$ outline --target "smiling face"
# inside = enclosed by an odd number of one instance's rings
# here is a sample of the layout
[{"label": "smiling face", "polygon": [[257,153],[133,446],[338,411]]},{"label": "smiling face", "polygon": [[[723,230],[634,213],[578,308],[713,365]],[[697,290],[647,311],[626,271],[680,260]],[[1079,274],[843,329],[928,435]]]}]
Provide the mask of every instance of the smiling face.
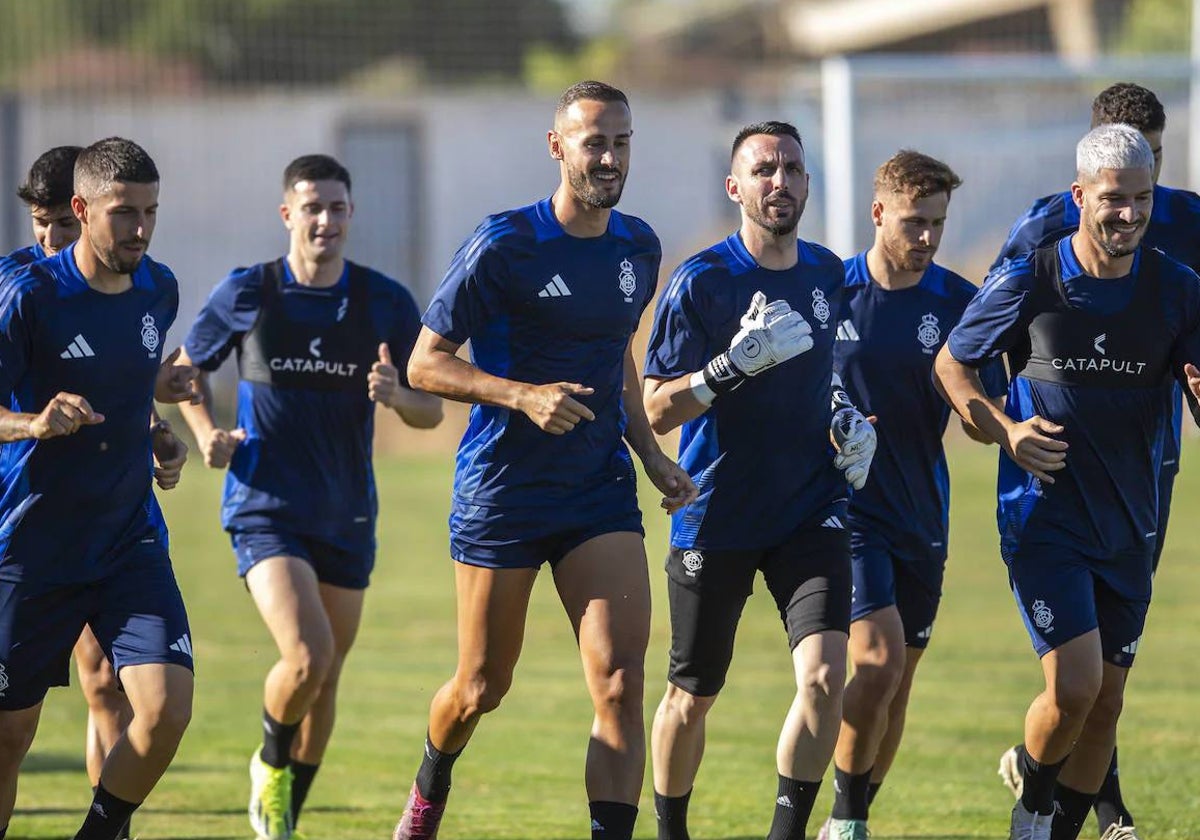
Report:
[{"label": "smiling face", "polygon": [[35,204],[30,206],[30,213],[35,240],[47,256],[52,256],[76,241],[81,235],[80,221],[76,217],[69,202],[55,207],[45,207]]},{"label": "smiling face", "polygon": [[727,196],[740,206],[744,223],[749,222],[777,237],[795,232],[805,208],[809,189],[809,176],[805,169],[804,154],[800,144],[792,136],[757,134],[746,138],[737,149],[732,162],[731,172],[726,181]]},{"label": "smiling face", "polygon": [[1150,168],[1102,169],[1094,176],[1082,177],[1072,185],[1072,195],[1081,213],[1081,227],[1098,247],[1111,257],[1123,257],[1133,253],[1141,242],[1150,218],[1153,200],[1153,173],[1151,169]]},{"label": "smiling face", "polygon": [[576,201],[592,208],[601,209],[614,207],[620,200],[630,164],[631,112],[624,102],[581,99],[570,104],[556,119],[555,126],[548,137],[551,156],[560,161],[562,175]]},{"label": "smiling face", "polygon": [[315,263],[331,262],[342,256],[353,213],[353,208],[348,187],[341,180],[299,180],[286,191],[284,204],[280,208],[281,217],[290,233],[290,251],[306,262]]}]

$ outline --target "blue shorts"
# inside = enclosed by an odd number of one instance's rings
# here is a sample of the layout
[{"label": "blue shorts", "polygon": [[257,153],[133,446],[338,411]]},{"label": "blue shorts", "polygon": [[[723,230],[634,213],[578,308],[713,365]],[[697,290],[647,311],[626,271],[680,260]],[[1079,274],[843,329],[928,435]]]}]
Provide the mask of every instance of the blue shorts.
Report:
[{"label": "blue shorts", "polygon": [[449,524],[451,557],[457,562],[489,568],[539,568],[546,563],[554,566],[571,551],[589,540],[607,533],[632,532],[645,536],[635,494],[631,492],[617,505],[594,505],[564,510],[541,508],[509,509],[492,508],[455,502],[452,506]]},{"label": "blue shorts", "polygon": [[49,687],[68,684],[70,655],[85,625],[89,625],[118,676],[123,666],[165,662],[194,669],[189,625],[184,605],[164,546],[157,542],[152,549],[140,543],[109,577],[84,584],[49,586],[0,580],[0,711],[26,709],[42,701]]},{"label": "blue shorts", "polygon": [[272,557],[285,556],[295,557],[305,561],[313,568],[320,582],[347,589],[367,589],[375,561],[375,546],[359,551],[352,551],[333,545],[318,538],[281,529],[235,531],[230,534],[238,565],[238,575],[244,578],[249,569],[261,561]]},{"label": "blue shorts", "polygon": [[1104,661],[1126,668],[1132,666],[1150,603],[1154,544],[1150,543],[1100,558],[1089,556],[1069,547],[1044,543],[1023,544],[1006,559],[1012,589],[1034,647],[1039,657],[1075,638],[1099,628]]},{"label": "blue shorts", "polygon": [[903,542],[890,540],[879,532],[855,530],[851,534],[851,549],[853,580],[852,620],[857,621],[877,611],[895,605],[903,623],[906,647],[925,649],[930,641],[940,601],[947,557],[944,540],[939,546],[931,546],[923,540],[909,539]]}]

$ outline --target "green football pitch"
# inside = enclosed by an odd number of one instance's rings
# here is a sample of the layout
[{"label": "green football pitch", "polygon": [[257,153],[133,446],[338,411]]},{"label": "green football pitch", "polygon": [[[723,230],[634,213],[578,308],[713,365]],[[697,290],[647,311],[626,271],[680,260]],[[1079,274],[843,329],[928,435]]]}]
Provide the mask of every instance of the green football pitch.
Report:
[{"label": "green football pitch", "polygon": [[[950,565],[941,615],[917,680],[903,749],[873,811],[873,838],[1004,838],[1011,799],[994,774],[999,754],[1019,739],[1024,710],[1040,684],[1040,672],[1011,599],[996,548],[993,481],[996,450],[955,443],[951,455],[955,483]],[[454,667],[453,572],[446,555],[445,525],[452,457],[382,459],[378,466],[381,506],[380,553],[360,636],[343,675],[337,731],[299,827],[308,840],[389,838],[419,760],[429,697]],[[141,838],[248,838],[246,763],[259,738],[260,683],[274,656],[272,645],[236,575],[228,542],[217,522],[221,475],[201,467],[196,459],[177,490],[164,496],[177,572],[189,609],[198,668],[194,720],[173,766],[134,820]],[[455,787],[441,834],[446,840],[562,840],[588,837],[582,766],[590,717],[572,636],[547,574],[542,576],[532,605],[524,652],[513,689],[498,712],[488,717],[456,768]],[[1176,492],[1171,537],[1157,582],[1154,605],[1129,687],[1120,740],[1125,793],[1145,838],[1200,838],[1200,611],[1200,536],[1193,518],[1200,504],[1200,445],[1192,442]],[[692,834],[699,840],[764,837],[775,797],[774,747],[779,725],[793,695],[790,662],[778,618],[760,584],[746,611],[727,688],[710,717],[707,754],[692,800]],[[71,837],[91,797],[82,761],[85,710],[78,690],[56,689],[48,697],[37,741],[25,763],[10,839]],[[662,692],[669,634],[661,568],[667,522],[644,491],[656,612],[648,661],[648,720]],[[638,838],[655,837],[648,772]],[[828,783],[809,827],[813,836],[828,808]],[[1092,821],[1082,836],[1096,837]]]}]

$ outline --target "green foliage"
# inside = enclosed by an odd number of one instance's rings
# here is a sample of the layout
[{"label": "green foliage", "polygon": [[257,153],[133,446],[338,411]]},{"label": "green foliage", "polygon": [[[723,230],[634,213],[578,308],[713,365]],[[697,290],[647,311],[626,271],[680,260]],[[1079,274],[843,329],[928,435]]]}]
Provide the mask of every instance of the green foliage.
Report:
[{"label": "green foliage", "polygon": [[1192,0],[1133,0],[1128,5],[1122,27],[1117,34],[1114,47],[1117,52],[1131,54],[1186,53],[1190,50],[1191,18]]}]

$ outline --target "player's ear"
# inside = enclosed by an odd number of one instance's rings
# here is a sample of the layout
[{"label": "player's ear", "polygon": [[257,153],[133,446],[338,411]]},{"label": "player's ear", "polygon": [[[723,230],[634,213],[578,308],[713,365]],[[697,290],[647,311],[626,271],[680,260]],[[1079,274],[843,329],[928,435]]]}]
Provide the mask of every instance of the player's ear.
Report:
[{"label": "player's ear", "polygon": [[285,228],[291,229],[290,209],[287,203],[285,202],[279,206],[279,211],[282,222],[283,221]]},{"label": "player's ear", "polygon": [[547,132],[547,140],[549,153],[552,158],[560,161],[564,159],[564,154],[561,137],[558,132],[552,129]]},{"label": "player's ear", "polygon": [[86,215],[87,213],[87,201],[81,195],[73,195],[70,202],[71,209],[76,218],[83,224],[87,223]]},{"label": "player's ear", "polygon": [[872,201],[871,210],[871,216],[873,223],[876,227],[882,227],[883,207],[882,202],[877,199]]},{"label": "player's ear", "polygon": [[1084,186],[1077,181],[1072,183],[1070,192],[1073,200],[1076,206],[1082,209],[1084,202]]},{"label": "player's ear", "polygon": [[725,184],[727,196],[731,201],[737,204],[741,204],[739,187],[736,179],[731,175],[727,175]]}]

